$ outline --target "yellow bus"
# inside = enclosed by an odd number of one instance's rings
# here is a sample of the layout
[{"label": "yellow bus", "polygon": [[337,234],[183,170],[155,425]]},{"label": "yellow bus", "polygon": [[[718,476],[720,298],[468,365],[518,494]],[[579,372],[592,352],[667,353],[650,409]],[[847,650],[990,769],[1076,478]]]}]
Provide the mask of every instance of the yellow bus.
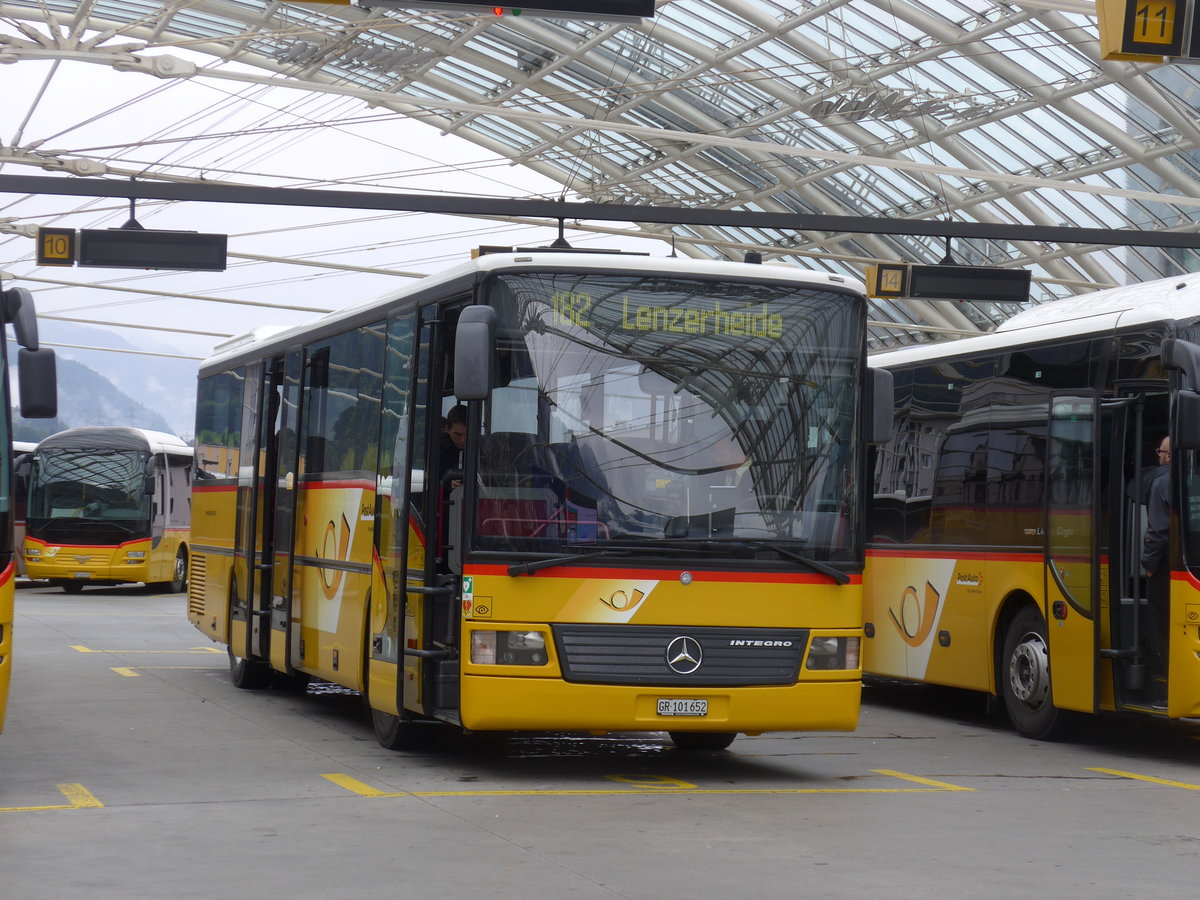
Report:
[{"label": "yellow bus", "polygon": [[[1034,738],[1053,738],[1070,724],[1069,711],[1172,717],[1200,717],[1200,414],[1196,407],[1200,376],[1200,277],[1188,275],[1052,302],[1017,315],[986,336],[890,351],[870,359],[894,374],[894,437],[876,452],[874,498],[870,517],[863,661],[866,674],[972,689],[1000,696],[1017,731]],[[1147,531],[1169,551],[1158,580],[1146,577]],[[1159,523],[1154,525],[1152,485],[1162,476]],[[1173,437],[1175,454],[1160,451]]]},{"label": "yellow bus", "polygon": [[231,340],[200,366],[189,618],[201,632],[228,646],[232,679],[239,688],[263,687],[276,676],[323,679],[366,693],[378,740],[389,748],[407,747],[439,722],[472,731],[668,731],[682,748],[722,749],[740,732],[856,728],[859,707],[865,441],[891,417],[867,415],[864,386],[880,378],[865,365],[865,301],[860,284],[787,266],[523,250],[489,253],[401,292],[284,332],[260,332]]},{"label": "yellow bus", "polygon": [[14,554],[17,576],[26,577],[23,550],[27,496],[28,474],[33,452],[37,446],[36,442],[20,441],[12,441],[12,461],[13,479],[11,484],[13,513],[14,519],[13,524],[14,536],[13,540]]},{"label": "yellow bus", "polygon": [[[4,409],[0,413],[0,732],[4,728],[11,677],[16,569],[13,539],[15,517],[12,468],[13,454],[8,341],[0,339],[0,403]],[[0,291],[0,331],[4,331],[3,324],[11,323],[18,346],[17,367],[21,416],[25,418],[54,418],[57,414],[56,364],[53,350],[39,346],[34,300],[29,292],[21,287]]]},{"label": "yellow bus", "polygon": [[111,426],[87,426],[68,429],[41,440],[34,452],[28,476],[24,554],[27,577],[63,587],[64,592],[78,593],[87,585],[109,585],[136,582],[158,585],[169,592],[183,592],[187,583],[193,449],[175,435],[143,429]]}]

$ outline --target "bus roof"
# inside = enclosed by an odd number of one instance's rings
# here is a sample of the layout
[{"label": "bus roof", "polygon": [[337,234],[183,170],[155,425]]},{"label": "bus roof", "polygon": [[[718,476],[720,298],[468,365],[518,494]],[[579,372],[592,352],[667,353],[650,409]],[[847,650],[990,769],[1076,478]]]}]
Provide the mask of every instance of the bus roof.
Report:
[{"label": "bus roof", "polygon": [[193,455],[193,449],[178,437],[167,433],[145,429],[116,426],[83,426],[68,429],[46,437],[37,446],[38,450],[50,448],[67,448],[109,450],[142,450],[154,453],[165,453],[177,455]]},{"label": "bus roof", "polygon": [[994,332],[975,337],[921,344],[874,353],[870,359],[871,364],[883,367],[951,357],[984,354],[1002,349],[1090,335],[1110,334],[1117,330],[1162,321],[1186,320],[1200,318],[1200,274],[1192,273],[1077,296],[1038,305],[1015,315],[998,326]]},{"label": "bus roof", "polygon": [[840,275],[803,269],[789,264],[751,264],[740,262],[669,257],[654,257],[625,253],[559,252],[532,249],[486,254],[455,267],[414,281],[402,289],[295,326],[283,327],[266,326],[229,339],[215,346],[213,354],[199,364],[202,372],[214,365],[246,354],[253,348],[262,349],[269,345],[285,345],[312,330],[383,313],[390,306],[406,298],[428,293],[435,297],[438,288],[461,282],[464,288],[485,274],[511,269],[526,271],[542,269],[587,270],[617,274],[636,272],[667,275],[786,282],[853,291],[862,294],[865,290],[864,283]]}]

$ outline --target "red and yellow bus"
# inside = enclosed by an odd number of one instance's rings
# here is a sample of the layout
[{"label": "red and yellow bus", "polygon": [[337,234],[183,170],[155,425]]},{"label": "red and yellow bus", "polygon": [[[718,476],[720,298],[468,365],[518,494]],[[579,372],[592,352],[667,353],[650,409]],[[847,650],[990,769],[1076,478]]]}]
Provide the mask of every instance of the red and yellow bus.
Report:
[{"label": "red and yellow bus", "polygon": [[228,648],[234,684],[261,687],[278,675],[326,680],[366,693],[380,743],[399,749],[436,721],[475,731],[667,731],[683,747],[724,748],[738,732],[856,728],[859,706],[865,442],[891,415],[868,416],[864,386],[879,378],[865,364],[865,299],[859,284],[797,268],[606,254],[522,251],[492,253],[379,300],[297,328],[235,338],[200,366],[189,620]]},{"label": "red and yellow bus", "polygon": [[[4,408],[0,412],[0,732],[4,729],[12,666],[14,609],[16,570],[14,543],[13,443],[9,377],[9,353],[7,339],[0,342],[0,404]],[[25,418],[54,418],[57,412],[56,363],[53,349],[39,347],[35,308],[32,296],[23,287],[0,291],[0,332],[4,324],[11,323],[18,345],[17,369],[20,391],[20,415]]]},{"label": "red and yellow bus", "polygon": [[[1188,275],[1048,303],[1017,315],[986,336],[902,349],[871,357],[894,375],[895,427],[891,441],[877,450],[866,581],[864,664],[865,673],[982,691],[1002,697],[1014,727],[1032,738],[1054,737],[1070,722],[1065,712],[1114,712],[1175,718],[1200,716],[1200,416],[1195,406],[1200,377],[1200,277]],[[1170,573],[1157,591],[1141,565],[1151,480],[1164,473],[1170,490]],[[1177,450],[1164,471],[1157,449],[1170,436]]]},{"label": "red and yellow bus", "polygon": [[28,475],[24,556],[27,577],[63,587],[67,593],[78,593],[87,585],[110,585],[133,582],[161,585],[164,590],[179,593],[186,588],[193,460],[193,449],[175,435],[136,428],[109,426],[86,426],[68,429],[43,439],[35,449]]},{"label": "red and yellow bus", "polygon": [[25,441],[12,441],[12,461],[13,479],[11,485],[14,536],[13,541],[14,553],[17,575],[23,578],[26,574],[24,564],[23,546],[26,527],[25,523],[27,499],[28,474],[32,459],[32,454],[38,443]]}]

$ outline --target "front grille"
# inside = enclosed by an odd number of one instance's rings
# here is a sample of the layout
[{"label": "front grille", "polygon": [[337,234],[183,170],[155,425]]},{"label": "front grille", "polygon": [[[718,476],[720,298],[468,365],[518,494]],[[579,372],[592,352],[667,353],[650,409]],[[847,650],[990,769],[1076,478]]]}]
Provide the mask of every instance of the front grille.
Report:
[{"label": "front grille", "polygon": [[[774,629],[570,624],[554,626],[553,633],[565,680],[573,682],[640,685],[689,686],[783,685],[796,683],[808,636],[808,629]],[[677,670],[691,668],[686,655],[687,644],[678,638],[692,638],[701,650],[698,668],[684,675],[668,664],[668,647],[676,657],[683,651],[686,657],[677,661]]]}]

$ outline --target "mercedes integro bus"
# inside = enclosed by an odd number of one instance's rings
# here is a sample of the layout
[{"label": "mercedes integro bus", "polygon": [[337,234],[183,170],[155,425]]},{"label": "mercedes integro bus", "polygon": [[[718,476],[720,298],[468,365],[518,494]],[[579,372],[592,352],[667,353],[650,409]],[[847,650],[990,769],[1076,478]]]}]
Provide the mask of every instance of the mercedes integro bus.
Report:
[{"label": "mercedes integro bus", "polygon": [[683,747],[724,748],[738,732],[856,728],[859,706],[865,444],[891,417],[868,415],[864,301],[860,284],[792,267],[607,254],[521,251],[489,254],[397,293],[304,326],[232,340],[200,366],[189,618],[203,633],[228,646],[234,684],[257,688],[278,677],[319,678],[366,693],[380,743],[402,748],[431,721],[475,731],[666,731]]}]

